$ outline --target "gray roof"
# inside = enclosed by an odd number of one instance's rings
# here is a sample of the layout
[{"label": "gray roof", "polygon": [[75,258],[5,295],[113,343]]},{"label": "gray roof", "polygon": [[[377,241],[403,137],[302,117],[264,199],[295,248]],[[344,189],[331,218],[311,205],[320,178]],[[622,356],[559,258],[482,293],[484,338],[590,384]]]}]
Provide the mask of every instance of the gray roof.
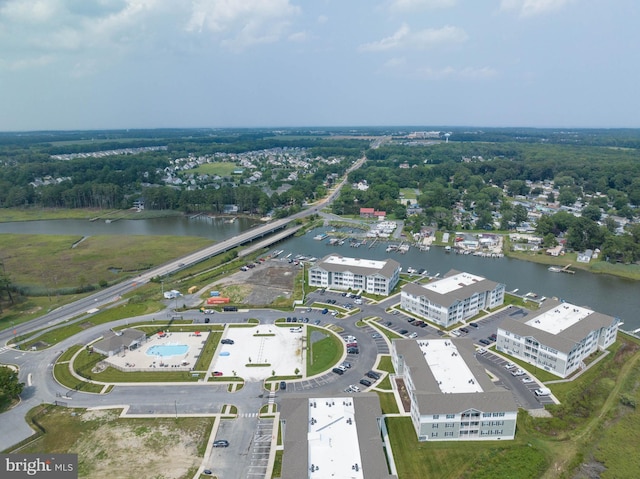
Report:
[{"label": "gray roof", "polygon": [[94,350],[107,354],[121,350],[124,347],[130,347],[132,344],[141,342],[146,338],[146,334],[143,332],[133,328],[129,328],[116,333],[111,330],[104,335],[103,339],[97,342],[93,346]]},{"label": "gray roof", "polygon": [[331,254],[326,256],[311,269],[321,269],[330,272],[351,272],[365,276],[369,276],[377,274],[387,278],[391,278],[397,269],[400,268],[400,263],[392,259],[385,259],[385,265],[380,269],[363,266],[348,264],[325,263],[326,259],[332,257],[336,257],[341,258],[342,256],[334,254]]},{"label": "gray roof", "polygon": [[479,393],[443,393],[424,358],[416,340],[408,339],[394,340],[394,346],[398,354],[403,356],[405,366],[408,370],[414,385],[419,409],[421,414],[448,414],[459,413],[471,409],[487,412],[497,412],[514,411],[518,409],[511,393],[505,389],[497,387],[489,378],[484,368],[478,362],[475,356],[475,348],[471,339],[458,338],[451,340],[469,368],[483,391]]},{"label": "gray roof", "polygon": [[[413,295],[426,297],[431,302],[448,308],[454,303],[463,301],[476,293],[483,292],[488,292],[493,290],[500,284],[484,278],[482,280],[447,293],[440,293],[426,288],[422,285],[412,283],[408,283],[403,286],[402,290]],[[452,269],[445,275],[443,279],[461,273],[461,272]]]},{"label": "gray roof", "polygon": [[558,334],[553,334],[531,326],[525,323],[563,303],[552,299],[544,302],[542,307],[538,310],[533,312],[518,320],[508,317],[500,323],[499,328],[524,337],[529,337],[533,338],[540,343],[561,352],[568,353],[572,351],[576,345],[592,332],[592,331],[610,327],[617,321],[616,318],[596,312],[593,312],[583,319],[572,325]]},{"label": "gray roof", "polygon": [[[308,404],[309,397],[297,394],[291,394],[282,399],[280,419],[285,421],[284,431],[284,450],[281,475],[281,479],[300,479],[307,478],[309,474],[307,433],[308,435],[309,408]],[[364,479],[396,479],[395,475],[389,474],[384,452],[382,446],[377,418],[382,416],[377,393],[359,393],[352,396],[343,394],[331,397],[348,397],[354,400],[355,416],[362,465]]]}]

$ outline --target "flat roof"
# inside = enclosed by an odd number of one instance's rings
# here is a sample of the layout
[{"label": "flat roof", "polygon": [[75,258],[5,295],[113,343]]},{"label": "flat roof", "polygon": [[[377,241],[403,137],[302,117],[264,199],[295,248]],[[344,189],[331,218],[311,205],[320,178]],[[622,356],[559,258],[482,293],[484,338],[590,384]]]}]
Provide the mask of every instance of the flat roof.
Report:
[{"label": "flat roof", "polygon": [[456,346],[451,340],[443,339],[437,339],[426,341],[416,341],[428,366],[437,382],[439,388],[442,393],[476,393],[483,392],[483,389]]},{"label": "flat roof", "polygon": [[472,285],[485,280],[485,278],[468,273],[459,273],[446,277],[440,280],[429,283],[422,286],[426,289],[442,294],[446,294]]},{"label": "flat roof", "polygon": [[357,431],[354,402],[351,397],[329,398],[312,398],[308,400],[309,411],[308,432],[308,449],[309,479],[332,477],[360,479],[364,478]]},{"label": "flat roof", "polygon": [[285,395],[282,399],[280,416],[284,449],[281,475],[282,479],[326,478],[347,479],[398,479],[395,475],[390,474],[380,435],[380,426],[378,421],[382,414],[377,394],[365,392],[352,395],[339,395],[328,397],[311,397],[294,393]]},{"label": "flat roof", "polygon": [[560,333],[589,316],[593,311],[584,307],[577,306],[567,303],[562,303],[555,307],[537,316],[524,323],[532,327],[555,335]]},{"label": "flat roof", "polygon": [[340,265],[353,266],[360,267],[364,267],[372,269],[383,269],[387,263],[386,261],[373,260],[357,258],[345,257],[335,255],[331,255],[323,259],[323,263],[327,264]]}]

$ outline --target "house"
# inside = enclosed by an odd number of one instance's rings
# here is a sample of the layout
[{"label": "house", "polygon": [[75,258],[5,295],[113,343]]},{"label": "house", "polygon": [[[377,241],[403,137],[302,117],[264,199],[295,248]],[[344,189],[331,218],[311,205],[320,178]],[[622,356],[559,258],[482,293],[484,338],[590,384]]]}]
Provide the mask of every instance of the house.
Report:
[{"label": "house", "polygon": [[398,282],[401,268],[397,261],[390,259],[381,261],[346,257],[332,254],[325,257],[308,270],[308,280],[310,286],[343,290],[364,291],[368,293],[388,296]]},{"label": "house", "polygon": [[375,209],[373,208],[367,208],[361,207],[360,210],[360,217],[363,217],[368,218],[373,217]]},{"label": "house", "polygon": [[604,350],[616,341],[620,319],[595,312],[588,308],[554,300],[546,300],[540,310],[527,313],[524,317],[517,319],[510,317],[505,318],[499,326],[497,332],[496,349],[561,377],[566,377],[584,366],[583,360],[598,350]]},{"label": "house", "polygon": [[401,298],[401,307],[406,310],[416,315],[445,327],[464,321],[478,314],[482,309],[493,308],[502,305],[504,301],[505,285],[491,281],[479,276],[454,270],[450,270],[443,278],[426,284],[408,283],[402,287]]},{"label": "house", "polygon": [[375,393],[360,393],[353,396],[313,397],[287,394],[281,401],[280,423],[283,448],[281,479],[326,478],[393,479],[397,477],[391,474],[381,439],[381,429],[384,423],[378,397]]},{"label": "house", "polygon": [[593,257],[594,253],[592,249],[588,249],[583,252],[578,253],[577,258],[577,262],[585,263],[589,263]]},{"label": "house", "polygon": [[105,334],[101,340],[95,343],[92,347],[94,351],[107,356],[112,356],[121,352],[128,350],[136,349],[142,345],[146,340],[146,334],[143,332],[133,328],[130,328],[119,331],[115,331],[111,330]]},{"label": "house", "polygon": [[562,255],[564,249],[564,245],[560,244],[552,248],[550,248],[546,250],[546,254],[556,257]]},{"label": "house", "polygon": [[476,360],[475,349],[472,339],[431,339],[427,340],[395,339],[391,343],[392,361],[397,373],[397,377],[403,381],[410,399],[410,416],[419,441],[502,440],[514,439],[515,435],[518,407],[511,392],[495,385],[487,375],[484,366]]}]

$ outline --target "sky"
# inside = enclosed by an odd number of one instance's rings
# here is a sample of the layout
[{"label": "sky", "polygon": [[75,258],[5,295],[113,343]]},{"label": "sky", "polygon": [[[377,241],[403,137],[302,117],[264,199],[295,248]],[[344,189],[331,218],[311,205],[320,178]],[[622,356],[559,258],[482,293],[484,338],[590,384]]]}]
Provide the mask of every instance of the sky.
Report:
[{"label": "sky", "polygon": [[357,126],[438,126],[590,128],[640,127],[640,60],[640,2],[636,0],[0,0],[0,131],[109,129],[114,128],[179,128]]}]

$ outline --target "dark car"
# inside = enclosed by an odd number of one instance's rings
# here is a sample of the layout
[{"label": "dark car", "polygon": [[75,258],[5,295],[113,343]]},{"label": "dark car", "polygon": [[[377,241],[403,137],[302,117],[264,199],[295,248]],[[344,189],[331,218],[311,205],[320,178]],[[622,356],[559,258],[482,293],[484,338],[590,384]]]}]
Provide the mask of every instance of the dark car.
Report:
[{"label": "dark car", "polygon": [[428,326],[429,325],[425,322],[422,322],[419,326],[419,327],[424,328]]},{"label": "dark car", "polygon": [[465,327],[461,327],[460,329],[459,327],[459,330],[465,333],[469,333],[469,330],[466,328]]},{"label": "dark car", "polygon": [[400,334],[404,335],[408,333],[408,330],[404,329],[403,329],[399,331],[399,335]]},{"label": "dark car", "polygon": [[222,447],[227,447],[229,446],[229,442],[226,440],[217,440],[213,442],[213,447],[217,447],[215,448]]},{"label": "dark car", "polygon": [[469,326],[476,328],[478,328],[479,327],[477,323],[469,323]]},{"label": "dark car", "polygon": [[329,310],[326,308],[325,308],[320,312],[323,314],[327,314]]},{"label": "dark car", "polygon": [[494,342],[497,338],[497,334],[495,333],[494,333],[490,335],[489,338],[494,340]]},{"label": "dark car", "polygon": [[280,384],[279,389],[282,390],[286,390],[286,388],[287,386],[285,381],[281,381]]},{"label": "dark car", "polygon": [[480,339],[479,342],[484,345],[489,345],[492,343],[486,339]]},{"label": "dark car", "polygon": [[346,346],[348,349],[351,348],[356,348],[358,347],[358,343],[356,342],[349,342],[351,343],[347,343]]},{"label": "dark car", "polygon": [[380,378],[380,374],[374,371],[370,371],[365,374],[365,375],[370,378],[376,380],[377,380]]},{"label": "dark car", "polygon": [[343,375],[345,371],[337,367],[332,369],[332,372],[339,375]]},{"label": "dark car", "polygon": [[389,327],[390,325],[391,327],[392,323],[391,321],[387,321],[386,323],[385,321],[385,326]]},{"label": "dark car", "polygon": [[210,321],[210,318],[206,317],[208,318],[204,318],[204,322],[207,323],[211,322]]},{"label": "dark car", "polygon": [[225,339],[220,340],[221,344],[227,344],[231,345],[235,343],[234,342],[232,339],[225,338]]},{"label": "dark car", "polygon": [[410,323],[414,323],[412,322],[416,321],[415,318],[410,317],[406,320]]},{"label": "dark car", "polygon": [[415,326],[421,327],[424,323],[423,321],[417,320],[412,324]]},{"label": "dark car", "polygon": [[363,378],[363,379],[360,380],[359,383],[367,387],[370,387],[372,385],[371,381],[368,380]]},{"label": "dark car", "polygon": [[316,325],[319,325],[321,321],[318,319],[314,321],[315,326]]},{"label": "dark car", "polygon": [[359,349],[357,348],[351,347],[353,348],[347,348],[347,353],[350,354],[359,354]]}]

